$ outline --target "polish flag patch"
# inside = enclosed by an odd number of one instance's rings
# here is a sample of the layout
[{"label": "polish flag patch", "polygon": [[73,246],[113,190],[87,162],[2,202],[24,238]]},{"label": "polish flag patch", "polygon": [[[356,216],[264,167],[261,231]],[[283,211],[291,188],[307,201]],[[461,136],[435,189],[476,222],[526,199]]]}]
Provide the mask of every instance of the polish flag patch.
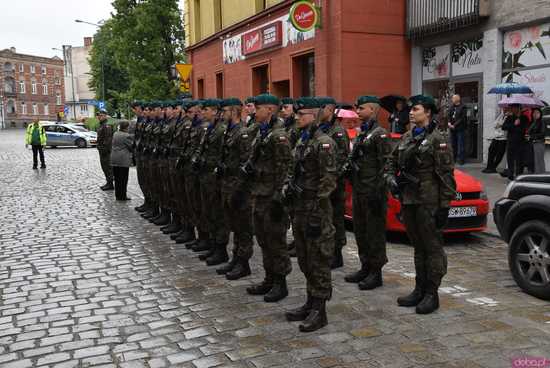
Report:
[{"label": "polish flag patch", "polygon": [[279,139],[279,141],[286,141],[287,140],[285,136],[280,136]]},{"label": "polish flag patch", "polygon": [[322,148],[324,149],[328,149],[332,146],[330,144],[326,143],[324,144],[322,144]]},{"label": "polish flag patch", "polygon": [[439,147],[443,149],[443,148],[447,148],[447,144],[445,143],[441,143],[440,142]]}]

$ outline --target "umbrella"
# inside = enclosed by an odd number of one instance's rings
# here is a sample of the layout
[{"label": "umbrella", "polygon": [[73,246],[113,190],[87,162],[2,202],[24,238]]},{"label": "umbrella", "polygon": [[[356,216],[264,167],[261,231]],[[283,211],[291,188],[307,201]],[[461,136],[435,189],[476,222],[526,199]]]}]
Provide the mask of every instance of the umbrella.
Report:
[{"label": "umbrella", "polygon": [[356,112],[350,110],[342,109],[338,109],[337,112],[337,117],[340,118],[358,118],[358,116]]},{"label": "umbrella", "polygon": [[513,94],[531,94],[533,93],[532,89],[528,86],[517,83],[512,82],[510,83],[505,83],[499,84],[493,87],[489,90],[488,94],[504,94],[508,95]]},{"label": "umbrella", "polygon": [[389,112],[392,113],[394,112],[397,100],[398,101],[403,101],[404,103],[408,100],[403,96],[399,95],[389,95],[385,96],[380,99],[381,103],[381,107],[382,107]]},{"label": "umbrella", "polygon": [[506,97],[498,102],[499,107],[506,107],[510,105],[519,105],[530,108],[546,106],[542,101],[535,97],[528,96],[522,95],[516,95],[518,96]]}]

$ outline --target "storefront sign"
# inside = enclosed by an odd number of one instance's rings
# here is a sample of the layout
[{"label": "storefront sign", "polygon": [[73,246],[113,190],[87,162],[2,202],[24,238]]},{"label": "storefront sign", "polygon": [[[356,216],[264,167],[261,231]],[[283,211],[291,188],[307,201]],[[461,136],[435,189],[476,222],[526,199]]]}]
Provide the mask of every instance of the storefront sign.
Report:
[{"label": "storefront sign", "polygon": [[542,68],[534,69],[522,71],[518,71],[512,75],[512,79],[508,79],[508,77],[505,73],[503,77],[503,82],[515,82],[529,86],[533,91],[535,96],[544,101],[550,102],[550,67],[546,67]]},{"label": "storefront sign", "polygon": [[262,48],[261,34],[261,30],[254,30],[243,35],[241,43],[243,52],[242,53],[243,55],[247,55],[261,50]]},{"label": "storefront sign", "polygon": [[302,32],[306,32],[312,29],[318,25],[319,19],[319,14],[318,10],[315,5],[308,1],[298,1],[290,8],[289,16],[291,23],[297,30]]},{"label": "storefront sign", "polygon": [[478,39],[466,41],[457,42],[452,45],[452,76],[458,76],[483,72],[482,60],[483,56],[483,38],[479,37]]},{"label": "storefront sign", "polygon": [[422,74],[423,80],[431,80],[435,79],[448,78],[450,74],[449,72],[450,66],[450,45],[445,45],[423,49],[423,69]]},{"label": "storefront sign", "polygon": [[277,21],[262,28],[251,31],[242,35],[241,46],[242,44],[242,53],[244,56],[276,46],[280,46],[282,43],[282,21]]}]

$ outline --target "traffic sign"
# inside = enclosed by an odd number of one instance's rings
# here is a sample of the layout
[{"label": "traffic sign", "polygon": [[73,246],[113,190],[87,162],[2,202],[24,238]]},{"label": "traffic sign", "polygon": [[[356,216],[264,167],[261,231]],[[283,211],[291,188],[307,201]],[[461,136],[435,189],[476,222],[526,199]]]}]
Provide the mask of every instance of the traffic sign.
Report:
[{"label": "traffic sign", "polygon": [[100,110],[105,109],[105,101],[98,101],[97,105]]}]

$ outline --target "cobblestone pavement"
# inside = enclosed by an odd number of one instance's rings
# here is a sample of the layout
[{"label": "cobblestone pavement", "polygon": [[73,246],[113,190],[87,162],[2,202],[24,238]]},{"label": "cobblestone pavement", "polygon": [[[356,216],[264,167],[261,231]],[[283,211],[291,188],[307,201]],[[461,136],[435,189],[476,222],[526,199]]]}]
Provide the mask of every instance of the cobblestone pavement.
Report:
[{"label": "cobblestone pavement", "polygon": [[253,276],[236,282],[228,282],[198,260],[197,256],[175,245],[153,225],[140,218],[132,208],[140,202],[133,170],[130,188],[134,201],[116,204],[111,195],[97,189],[103,184],[96,149],[46,149],[47,170],[31,171],[31,152],[24,149],[22,131],[2,131],[0,135],[0,367],[241,367],[512,367],[512,357],[534,356],[550,358],[550,304],[523,294],[514,283],[507,268],[506,245],[496,238],[482,235],[451,239],[447,247],[450,268],[442,289],[441,310],[432,315],[418,316],[413,309],[396,307],[396,297],[409,291],[413,284],[412,249],[400,240],[388,244],[389,263],[385,269],[385,285],[375,291],[359,292],[355,285],[343,283],[343,275],[357,267],[356,249],[351,232],[346,250],[346,267],[334,273],[335,292],[329,307],[329,326],[315,333],[305,334],[298,332],[297,323],[286,323],[282,312],[301,303],[304,296],[304,280],[295,262],[290,281],[290,296],[281,303],[269,304],[246,294],[245,288],[262,277],[258,248],[254,257]]}]

